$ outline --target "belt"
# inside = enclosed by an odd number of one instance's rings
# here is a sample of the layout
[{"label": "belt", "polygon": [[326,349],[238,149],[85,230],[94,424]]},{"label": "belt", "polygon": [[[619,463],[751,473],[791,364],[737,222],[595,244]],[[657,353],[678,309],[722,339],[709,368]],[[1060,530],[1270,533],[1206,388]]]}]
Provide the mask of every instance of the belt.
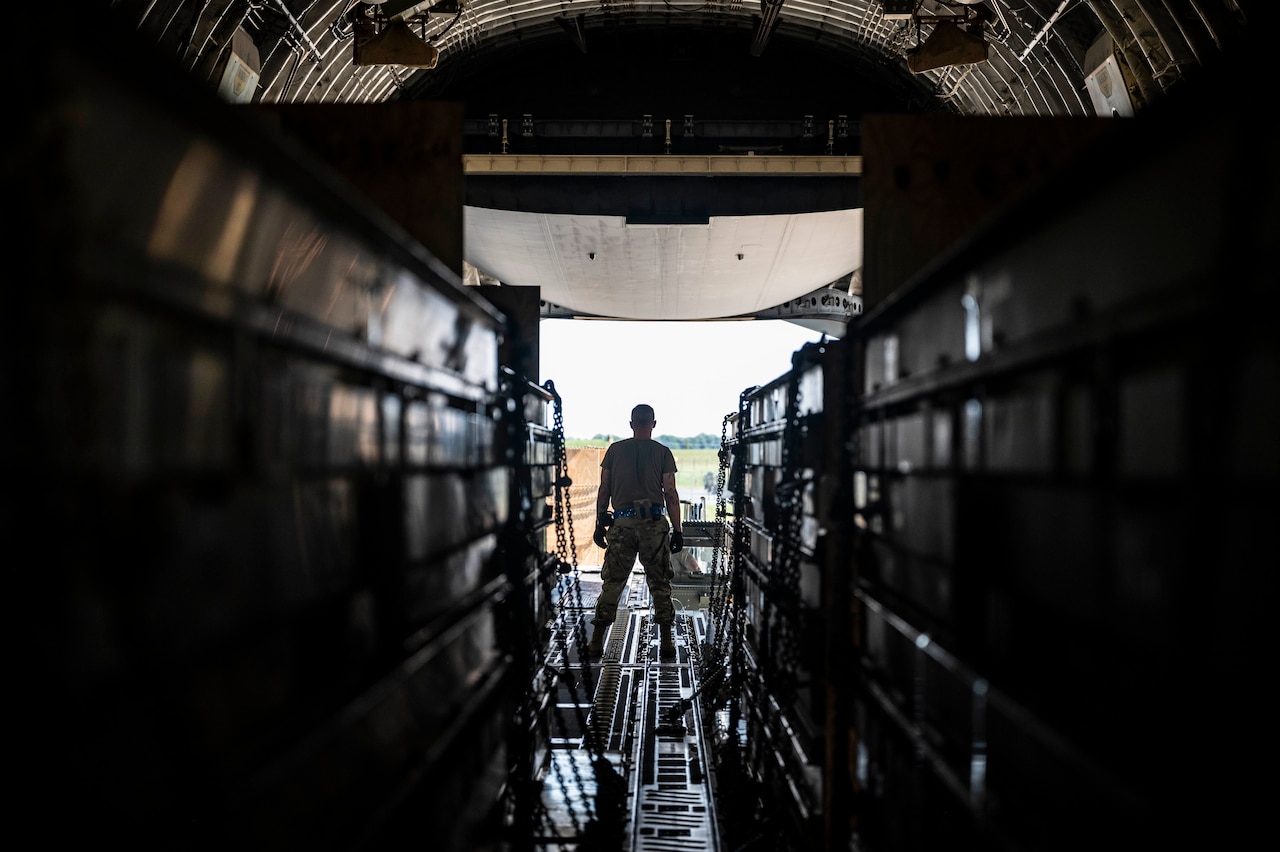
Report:
[{"label": "belt", "polygon": [[[637,510],[634,508],[625,508],[627,509],[615,510],[614,514],[614,518],[637,517]],[[655,516],[664,514],[666,508],[659,506],[652,506],[649,510],[650,516]]]}]

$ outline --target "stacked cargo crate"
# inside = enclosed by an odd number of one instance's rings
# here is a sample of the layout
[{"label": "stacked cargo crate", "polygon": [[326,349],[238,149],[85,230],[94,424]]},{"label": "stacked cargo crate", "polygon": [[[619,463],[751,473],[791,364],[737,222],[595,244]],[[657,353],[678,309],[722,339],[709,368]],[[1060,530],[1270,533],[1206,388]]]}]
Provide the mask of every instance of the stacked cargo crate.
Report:
[{"label": "stacked cargo crate", "polygon": [[741,625],[736,674],[746,731],[746,755],[752,774],[766,791],[764,808],[790,838],[815,842],[822,836],[824,743],[824,652],[821,567],[818,557],[818,524],[815,514],[824,395],[823,344],[809,344],[793,355],[793,369],[767,384],[744,391],[731,439],[725,441],[733,459],[728,486],[733,498],[732,546],[733,606]]},{"label": "stacked cargo crate", "polygon": [[[75,813],[39,826],[46,841],[90,827],[94,837],[150,848],[350,848],[431,836],[440,848],[473,848],[505,786],[511,709],[529,678],[514,678],[510,604],[536,556],[527,548],[513,559],[510,542],[534,536],[533,518],[512,510],[525,437],[505,427],[527,394],[500,386],[498,355],[505,319],[305,154],[201,90],[159,92],[153,81],[175,77],[145,56],[68,43],[54,62],[63,70],[20,126],[41,181],[22,185],[24,286],[13,297],[20,330],[10,341],[24,357],[4,359],[4,383],[22,422],[7,463],[10,487],[24,496],[14,521],[42,549],[39,570],[24,571],[9,591],[24,606],[12,623],[28,649],[18,668],[39,697],[22,716],[28,742],[18,759],[26,796],[74,803]],[[539,504],[551,488],[550,461],[533,449],[532,497]]]},{"label": "stacked cargo crate", "polygon": [[[1073,849],[1104,836],[1117,846],[1226,838],[1238,825],[1213,814],[1250,799],[1233,752],[1251,748],[1237,729],[1247,709],[1218,694],[1237,692],[1261,657],[1246,637],[1259,630],[1275,581],[1244,553],[1269,549],[1268,520],[1276,509],[1277,347],[1267,326],[1276,306],[1269,238],[1252,223],[1275,215],[1275,170],[1250,193],[1231,140],[1256,137],[1252,119],[1188,128],[1170,111],[1147,125],[1117,127],[1106,146],[1088,150],[1039,190],[1011,205],[858,322],[846,352],[855,380],[849,412],[851,565],[860,606],[857,725],[861,789],[876,802],[876,847]],[[1170,180],[1168,164],[1187,158],[1201,165]],[[1142,163],[1099,182],[1108,162]],[[1198,216],[1181,212],[1193,198]]]}]

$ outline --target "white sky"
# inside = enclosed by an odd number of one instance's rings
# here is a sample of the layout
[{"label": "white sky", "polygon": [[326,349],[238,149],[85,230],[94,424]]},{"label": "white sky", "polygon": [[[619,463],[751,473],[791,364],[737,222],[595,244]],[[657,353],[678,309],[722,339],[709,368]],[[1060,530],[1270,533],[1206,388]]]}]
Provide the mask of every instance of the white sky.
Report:
[{"label": "white sky", "polygon": [[746,388],[766,384],[791,370],[791,355],[806,343],[820,341],[822,334],[783,320],[691,322],[636,322],[609,320],[547,320],[540,320],[540,385],[550,380],[562,399],[565,437],[589,439],[600,433],[630,437],[629,416],[632,406],[644,402],[654,407],[657,423],[653,434],[689,438],[705,432],[719,437],[724,416],[737,411],[739,395]]}]

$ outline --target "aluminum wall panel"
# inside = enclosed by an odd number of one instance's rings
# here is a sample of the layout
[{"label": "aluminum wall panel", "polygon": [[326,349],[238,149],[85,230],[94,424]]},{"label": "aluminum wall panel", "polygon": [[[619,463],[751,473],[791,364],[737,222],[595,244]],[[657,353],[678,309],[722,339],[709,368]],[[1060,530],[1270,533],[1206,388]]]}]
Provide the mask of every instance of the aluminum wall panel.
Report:
[{"label": "aluminum wall panel", "polygon": [[[82,842],[85,826],[100,840],[157,849],[181,835],[204,847],[341,849],[396,846],[431,829],[449,802],[454,849],[470,848],[487,814],[466,811],[467,801],[497,802],[505,785],[507,722],[514,716],[510,614],[530,566],[506,559],[498,541],[532,537],[532,518],[511,512],[522,425],[511,420],[521,401],[499,395],[497,352],[505,322],[309,159],[235,110],[193,91],[164,103],[143,55],[92,60],[93,47],[62,53],[58,73],[19,132],[46,181],[35,196],[20,195],[31,245],[48,247],[15,297],[24,358],[5,360],[3,382],[21,419],[23,457],[10,455],[13,486],[25,495],[15,523],[42,543],[42,566],[10,591],[29,613],[13,623],[34,649],[22,662],[23,680],[40,686],[40,713],[24,713],[24,728],[39,748],[23,749],[17,765],[40,801],[56,787],[82,818],[46,828],[49,842]],[[456,766],[476,771],[439,783]]]},{"label": "aluminum wall panel", "polygon": [[[1236,121],[1187,129],[1186,111],[1112,137],[1110,146],[1088,150],[1056,179],[988,221],[852,328],[849,497],[856,510],[847,520],[849,557],[832,563],[856,574],[860,602],[888,613],[862,619],[866,672],[853,698],[870,767],[861,775],[888,812],[882,840],[925,849],[911,833],[914,818],[961,807],[986,848],[1072,849],[1098,831],[1118,845],[1243,838],[1238,817],[1257,797],[1232,756],[1254,748],[1239,726],[1252,712],[1231,697],[1265,661],[1266,651],[1243,637],[1263,627],[1276,576],[1243,555],[1242,539],[1267,552],[1269,536],[1258,509],[1276,504],[1276,441],[1261,441],[1261,424],[1279,425],[1275,338],[1267,330],[1276,295],[1259,277],[1272,251],[1256,223],[1275,218],[1276,174],[1231,165],[1238,139],[1268,136],[1244,109]],[[973,741],[965,684],[984,684],[988,743],[981,780],[954,761]],[[1116,183],[1091,179],[1142,144],[1141,164]],[[1168,177],[1183,157],[1213,161],[1183,182]],[[952,660],[922,679],[910,647],[934,660]],[[1192,769],[1222,782],[1188,791],[1179,783]],[[902,763],[911,747],[921,753],[929,782]],[[1191,731],[1216,743],[1212,749],[1183,748]],[[1185,191],[1200,199],[1197,217],[1185,217]]]}]

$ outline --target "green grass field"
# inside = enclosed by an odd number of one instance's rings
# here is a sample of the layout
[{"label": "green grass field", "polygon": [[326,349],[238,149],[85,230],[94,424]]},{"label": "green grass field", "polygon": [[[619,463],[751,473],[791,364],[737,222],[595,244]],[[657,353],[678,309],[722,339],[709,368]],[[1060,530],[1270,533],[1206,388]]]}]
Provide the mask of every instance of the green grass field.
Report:
[{"label": "green grass field", "polygon": [[[704,491],[705,473],[711,473],[711,491],[714,491],[719,468],[719,449],[681,449],[672,451],[676,458],[678,470],[676,480],[676,484],[682,498],[687,498],[695,492]],[[585,446],[603,446],[602,442],[582,439],[566,439],[566,446],[572,447]]]}]

